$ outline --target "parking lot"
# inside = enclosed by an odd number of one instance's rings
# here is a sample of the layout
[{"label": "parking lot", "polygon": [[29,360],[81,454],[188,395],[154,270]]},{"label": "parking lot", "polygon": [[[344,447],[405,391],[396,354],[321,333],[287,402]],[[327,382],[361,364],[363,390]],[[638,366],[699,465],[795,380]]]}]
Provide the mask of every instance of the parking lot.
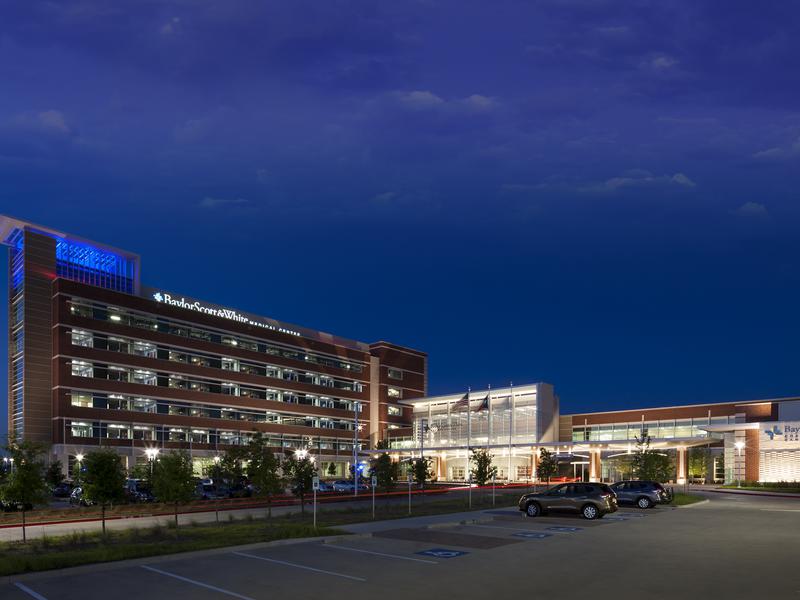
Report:
[{"label": "parking lot", "polygon": [[502,598],[513,593],[556,598],[586,598],[587,591],[605,589],[622,598],[671,595],[689,597],[724,593],[730,598],[779,593],[800,598],[800,577],[795,564],[800,553],[800,501],[765,498],[747,498],[713,495],[707,503],[686,508],[623,509],[601,520],[589,521],[569,516],[547,516],[529,520],[510,508],[455,515],[379,522],[348,526],[353,535],[288,544],[212,551],[193,555],[177,555],[119,565],[107,564],[60,573],[31,575],[0,585],[0,598],[18,600],[100,599],[116,594],[146,598],[236,598],[257,600],[280,597],[304,598],[339,597],[380,599],[418,597]]}]

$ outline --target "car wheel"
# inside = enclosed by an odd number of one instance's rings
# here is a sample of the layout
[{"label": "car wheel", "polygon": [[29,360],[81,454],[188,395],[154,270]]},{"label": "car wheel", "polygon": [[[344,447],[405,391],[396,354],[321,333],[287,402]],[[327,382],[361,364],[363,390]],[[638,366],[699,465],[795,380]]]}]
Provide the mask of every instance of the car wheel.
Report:
[{"label": "car wheel", "polygon": [[599,510],[595,506],[591,504],[587,504],[582,508],[581,512],[583,517],[588,520],[592,520],[598,518],[599,514]]},{"label": "car wheel", "polygon": [[651,507],[652,503],[650,499],[646,497],[640,497],[637,501],[637,506],[642,509],[647,509]]},{"label": "car wheel", "polygon": [[541,513],[541,509],[539,505],[535,502],[530,502],[526,507],[526,516],[533,518],[539,516]]}]

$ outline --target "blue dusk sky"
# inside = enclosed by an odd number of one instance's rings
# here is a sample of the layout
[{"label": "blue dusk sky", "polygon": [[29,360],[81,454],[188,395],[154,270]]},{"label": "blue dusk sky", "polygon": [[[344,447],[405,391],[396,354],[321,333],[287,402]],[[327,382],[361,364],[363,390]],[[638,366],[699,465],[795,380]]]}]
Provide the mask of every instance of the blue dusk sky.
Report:
[{"label": "blue dusk sky", "polygon": [[428,351],[431,393],[545,380],[555,385],[565,412],[798,395],[800,263],[800,6],[797,2],[544,0],[537,2],[448,0],[360,1],[173,0],[40,2],[6,1],[0,10],[0,212],[138,252],[142,257],[144,283],[367,342],[382,339]]}]

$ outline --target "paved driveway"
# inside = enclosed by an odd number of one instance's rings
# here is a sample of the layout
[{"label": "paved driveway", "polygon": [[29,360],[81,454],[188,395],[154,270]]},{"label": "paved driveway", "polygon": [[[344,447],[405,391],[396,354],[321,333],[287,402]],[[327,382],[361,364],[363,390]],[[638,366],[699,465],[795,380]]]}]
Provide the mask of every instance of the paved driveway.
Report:
[{"label": "paved driveway", "polygon": [[116,598],[195,600],[232,598],[249,599],[348,597],[354,599],[462,598],[498,600],[511,597],[558,598],[612,597],[617,598],[759,598],[763,597],[800,598],[800,502],[780,499],[710,495],[710,502],[688,508],[648,510],[624,509],[600,521],[589,522],[576,517],[560,516],[526,519],[511,509],[469,513],[466,523],[443,526],[441,518],[371,523],[350,528],[359,534],[325,543],[317,541],[154,559],[138,564],[98,566],[86,572],[43,574],[0,585],[2,600],[86,600]]}]

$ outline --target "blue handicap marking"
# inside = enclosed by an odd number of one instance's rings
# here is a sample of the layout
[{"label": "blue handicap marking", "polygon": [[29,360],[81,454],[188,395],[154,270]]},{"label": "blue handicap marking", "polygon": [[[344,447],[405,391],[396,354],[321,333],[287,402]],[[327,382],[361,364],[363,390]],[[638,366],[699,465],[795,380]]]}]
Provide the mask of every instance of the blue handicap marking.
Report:
[{"label": "blue handicap marking", "polygon": [[558,526],[552,526],[547,528],[547,529],[552,531],[567,532],[574,532],[582,530],[583,529],[578,527]]},{"label": "blue handicap marking", "polygon": [[605,517],[604,521],[627,521],[628,519],[627,517],[617,516],[615,517]]},{"label": "blue handicap marking", "polygon": [[439,548],[435,548],[427,550],[418,552],[415,554],[430,556],[438,558],[452,558],[462,556],[468,554],[468,552]]},{"label": "blue handicap marking", "polygon": [[539,532],[519,532],[511,534],[514,536],[529,539],[541,539],[549,537],[552,537],[552,534]]}]

